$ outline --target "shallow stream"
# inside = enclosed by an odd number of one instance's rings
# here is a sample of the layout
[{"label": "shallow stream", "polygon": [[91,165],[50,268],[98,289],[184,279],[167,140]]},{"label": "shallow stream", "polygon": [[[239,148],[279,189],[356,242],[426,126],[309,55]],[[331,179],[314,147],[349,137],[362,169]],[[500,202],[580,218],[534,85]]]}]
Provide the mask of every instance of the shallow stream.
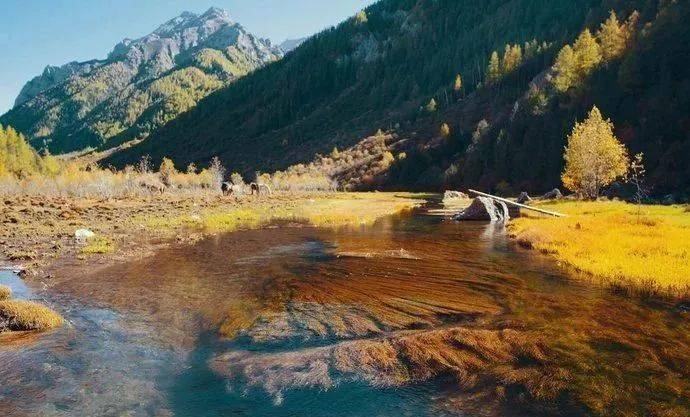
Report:
[{"label": "shallow stream", "polygon": [[329,230],[289,224],[209,238],[193,246],[171,246],[152,257],[77,276],[57,276],[47,284],[27,283],[6,272],[0,272],[0,284],[10,285],[18,298],[41,299],[63,314],[69,325],[28,342],[0,342],[0,416],[438,416],[629,415],[690,416],[690,316],[670,305],[634,300],[576,280],[546,257],[514,248],[502,229],[479,223],[459,224],[419,214],[389,218],[370,227]]}]

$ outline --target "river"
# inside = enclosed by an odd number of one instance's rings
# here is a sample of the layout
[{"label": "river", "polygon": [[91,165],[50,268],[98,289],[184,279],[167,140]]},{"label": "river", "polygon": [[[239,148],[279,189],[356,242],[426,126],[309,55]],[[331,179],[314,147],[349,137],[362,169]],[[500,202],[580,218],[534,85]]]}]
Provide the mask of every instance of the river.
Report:
[{"label": "river", "polygon": [[18,298],[43,299],[69,321],[63,328],[25,341],[0,342],[0,414],[6,416],[476,416],[593,415],[690,416],[690,316],[664,303],[634,299],[582,282],[544,256],[514,248],[502,228],[480,223],[455,223],[418,213],[385,219],[370,227],[322,229],[289,223],[208,238],[194,245],[173,245],[147,258],[73,276],[56,276],[45,285],[22,281],[7,272],[0,272],[0,284],[10,285]]}]

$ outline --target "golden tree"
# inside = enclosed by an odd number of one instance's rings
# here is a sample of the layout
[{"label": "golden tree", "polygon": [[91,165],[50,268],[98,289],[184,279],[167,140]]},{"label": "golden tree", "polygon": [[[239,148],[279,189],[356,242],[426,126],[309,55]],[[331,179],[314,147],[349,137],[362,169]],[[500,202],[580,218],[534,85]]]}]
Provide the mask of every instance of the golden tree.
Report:
[{"label": "golden tree", "polygon": [[462,82],[462,78],[460,74],[457,74],[454,83],[454,87],[453,87],[455,92],[459,92],[462,88],[463,84]]},{"label": "golden tree", "polygon": [[[437,103],[435,99],[433,97],[425,107],[425,110],[429,113],[431,113],[436,112],[437,108]],[[384,136],[382,131],[380,135],[377,132],[377,136]]]},{"label": "golden tree", "polygon": [[553,86],[559,91],[564,92],[579,83],[579,76],[577,70],[576,58],[573,50],[570,45],[566,45],[561,50],[557,56],[556,61],[553,68],[555,75],[553,79]]},{"label": "golden tree", "polygon": [[519,67],[522,62],[522,49],[520,45],[506,45],[502,62],[501,69],[501,74],[507,74]]},{"label": "golden tree", "polygon": [[0,168],[3,168],[1,174],[8,174],[20,177],[35,174],[42,173],[45,167],[43,159],[40,156],[27,142],[24,136],[9,126],[4,128],[0,125]]},{"label": "golden tree", "polygon": [[489,84],[493,83],[499,80],[501,76],[501,65],[499,56],[497,52],[493,51],[491,55],[487,71],[487,79]]},{"label": "golden tree", "polygon": [[628,35],[626,25],[619,23],[616,13],[611,11],[610,16],[601,26],[597,34],[597,38],[601,47],[601,53],[604,61],[608,61],[620,57],[625,51],[628,40]]},{"label": "golden tree", "polygon": [[578,87],[583,83],[585,79],[602,61],[602,55],[601,48],[594,37],[587,28],[579,36],[572,47],[568,45],[562,48],[557,57],[553,68],[555,75],[552,82],[555,88],[559,91],[564,92],[573,87]]},{"label": "golden tree", "polygon": [[568,139],[568,144],[565,151],[566,166],[562,178],[564,186],[584,198],[597,199],[601,189],[627,174],[630,164],[626,148],[615,136],[613,132],[613,123],[609,120],[604,120],[598,108],[595,105],[584,122],[576,124]]},{"label": "golden tree", "polygon": [[448,138],[451,134],[451,130],[450,126],[446,123],[443,123],[441,126],[440,131],[441,136],[445,138]]},{"label": "golden tree", "polygon": [[579,73],[583,77],[587,76],[602,60],[601,49],[595,38],[587,28],[580,35],[574,43],[573,48],[578,66],[577,68]]},{"label": "golden tree", "polygon": [[162,162],[159,168],[159,172],[162,182],[167,186],[173,186],[173,177],[178,173],[172,160],[166,157],[167,158],[163,158]]}]

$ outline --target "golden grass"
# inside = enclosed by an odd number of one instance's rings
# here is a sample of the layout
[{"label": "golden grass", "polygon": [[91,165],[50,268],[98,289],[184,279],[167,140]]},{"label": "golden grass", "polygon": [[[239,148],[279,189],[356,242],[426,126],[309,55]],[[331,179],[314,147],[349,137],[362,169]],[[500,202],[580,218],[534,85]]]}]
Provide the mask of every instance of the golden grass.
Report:
[{"label": "golden grass", "polygon": [[567,214],[567,218],[547,218],[530,214],[511,223],[511,234],[523,245],[553,256],[560,262],[573,267],[604,283],[626,291],[648,295],[661,295],[675,297],[684,297],[690,295],[690,213],[682,206],[637,206],[615,201],[607,202],[562,202],[543,204],[554,210]]},{"label": "golden grass", "polygon": [[50,309],[40,304],[31,301],[9,300],[4,300],[0,302],[0,319],[7,322],[8,329],[14,331],[43,331],[62,326],[64,321],[61,316]]},{"label": "golden grass", "polygon": [[382,218],[408,210],[421,204],[423,200],[417,194],[371,193],[335,193],[311,196],[296,195],[290,199],[280,198],[241,203],[234,207],[201,211],[198,215],[169,218],[155,218],[144,221],[147,227],[155,229],[175,229],[187,227],[204,231],[209,233],[230,232],[242,229],[256,229],[274,221],[282,220],[304,222],[314,226],[323,227],[349,226],[371,224]]},{"label": "golden grass", "polygon": [[0,301],[2,300],[6,300],[10,298],[11,298],[12,292],[10,288],[6,286],[2,285],[0,285]]},{"label": "golden grass", "polygon": [[88,245],[82,248],[81,253],[85,255],[102,254],[107,254],[111,253],[115,251],[115,245],[111,241],[106,238],[100,237],[92,239]]},{"label": "golden grass", "polygon": [[296,208],[294,216],[299,219],[304,219],[314,226],[325,227],[331,226],[358,225],[371,224],[383,217],[409,210],[419,204],[419,201],[415,201],[415,195],[411,194],[376,193],[343,193],[330,198],[304,201]]}]

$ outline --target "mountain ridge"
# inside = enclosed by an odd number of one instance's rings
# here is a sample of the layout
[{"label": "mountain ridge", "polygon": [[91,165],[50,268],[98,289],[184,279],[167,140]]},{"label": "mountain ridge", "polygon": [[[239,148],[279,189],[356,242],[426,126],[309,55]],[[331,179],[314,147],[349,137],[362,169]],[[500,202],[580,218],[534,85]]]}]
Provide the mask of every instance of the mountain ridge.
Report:
[{"label": "mountain ridge", "polygon": [[[150,132],[196,104],[199,99],[262,66],[281,58],[283,54],[279,47],[248,32],[241,24],[234,22],[227,11],[217,8],[211,8],[202,14],[185,12],[158,26],[153,32],[136,39],[125,39],[114,46],[105,59],[69,63],[59,67],[47,66],[43,73],[26,84],[16,100],[17,105],[0,118],[0,123],[13,126],[27,136],[36,148],[46,148],[56,153],[77,151],[90,147],[101,147],[119,135],[128,135],[130,139],[145,137]],[[125,138],[117,138],[114,142],[122,142]]]}]

